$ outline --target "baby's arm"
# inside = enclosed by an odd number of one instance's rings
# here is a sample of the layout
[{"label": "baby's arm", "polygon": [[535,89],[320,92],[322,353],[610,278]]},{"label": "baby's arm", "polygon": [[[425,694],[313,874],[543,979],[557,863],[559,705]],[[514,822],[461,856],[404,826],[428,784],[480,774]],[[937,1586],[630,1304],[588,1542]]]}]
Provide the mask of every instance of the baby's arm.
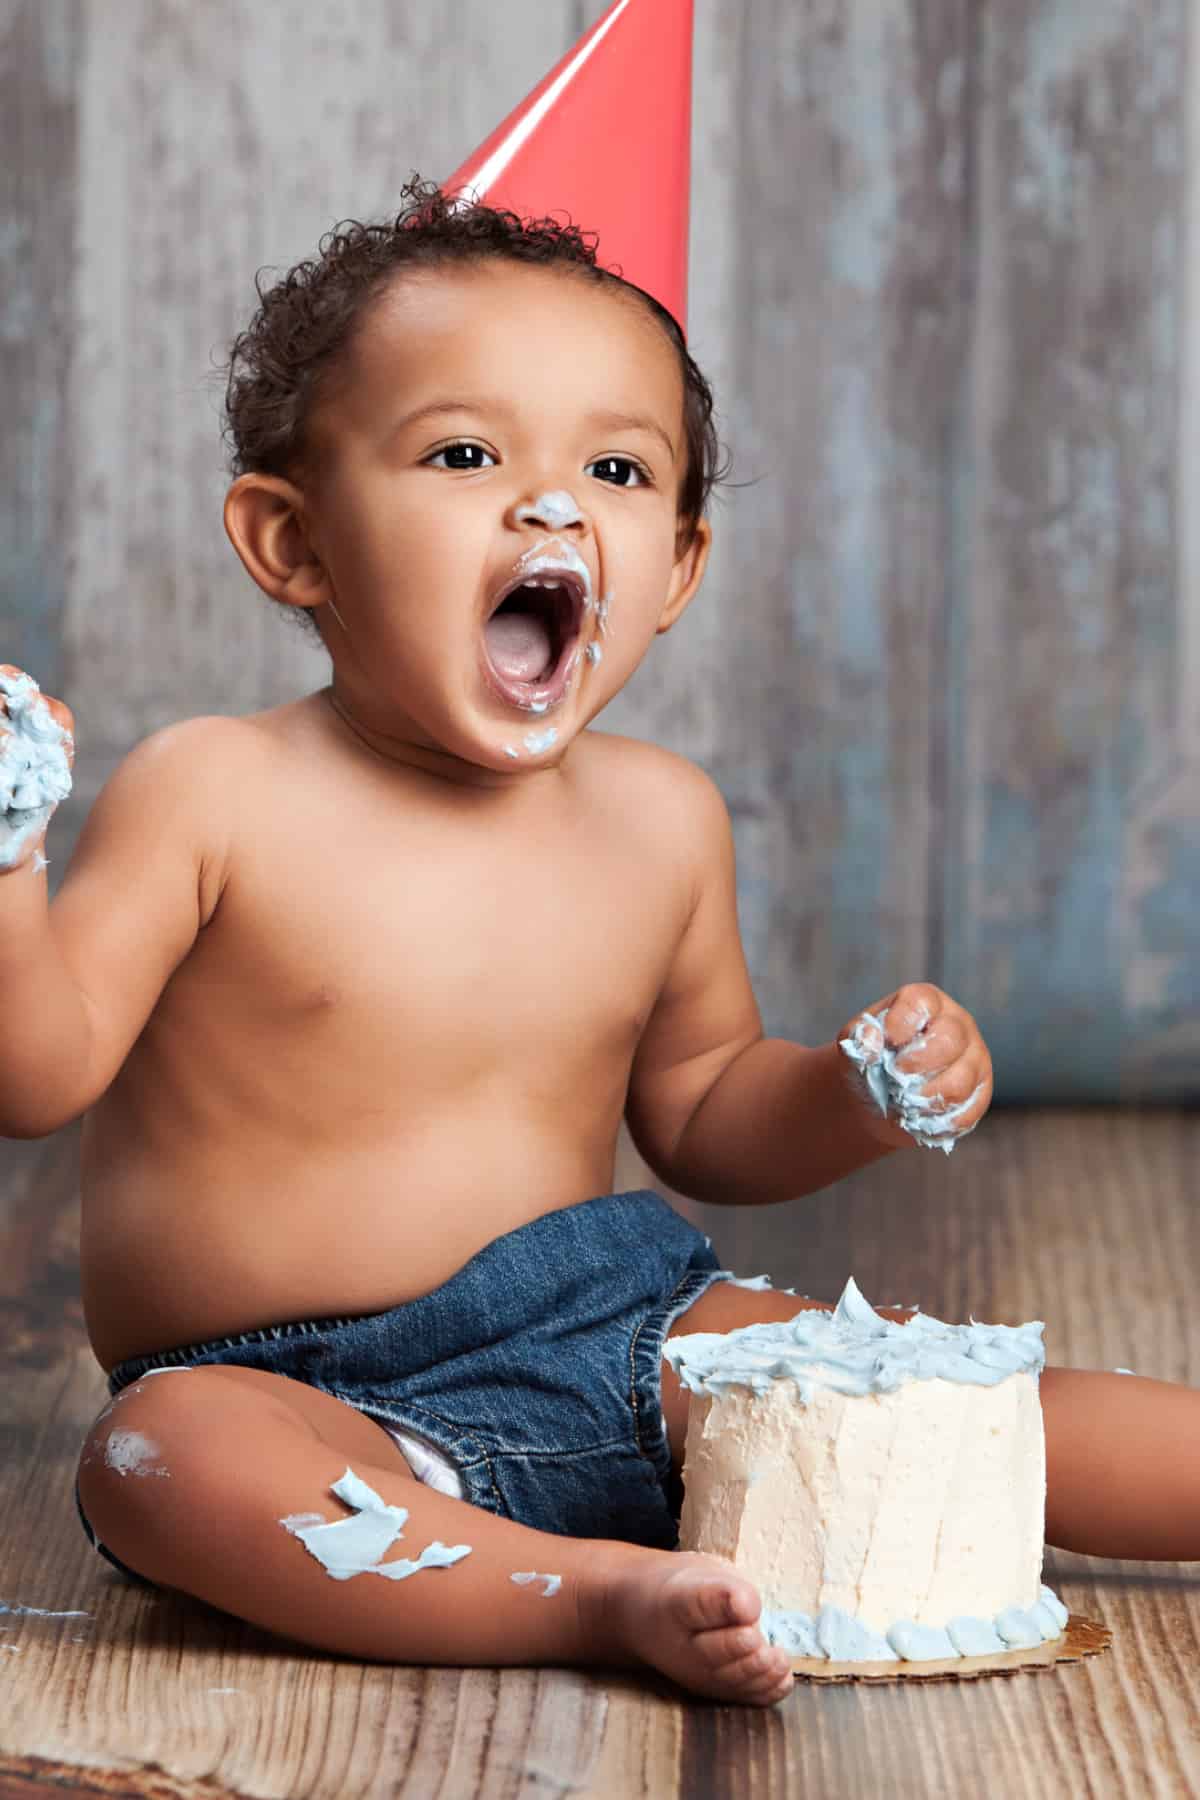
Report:
[{"label": "baby's arm", "polygon": [[[204,916],[206,871],[211,869],[212,813],[204,794],[216,788],[226,735],[239,721],[195,719],[161,730],[135,748],[116,770],[92,809],[55,902],[50,908],[40,849],[44,827],[29,836],[0,875],[0,991],[4,993],[6,1027],[0,1047],[0,1135],[31,1138],[48,1134],[86,1110],[109,1087],[171,974],[191,946]],[[54,701],[54,716],[69,730],[70,713]],[[0,708],[0,748],[8,733],[7,708]]]},{"label": "baby's arm", "polygon": [[[693,911],[635,1056],[626,1111],[630,1131],[641,1154],[664,1183],[695,1199],[716,1203],[760,1203],[799,1198],[913,1141],[893,1118],[881,1118],[862,1078],[836,1040],[816,1048],[764,1037],[738,931],[733,836],[720,790],[701,770],[672,757],[675,791],[673,811],[685,841],[695,847]],[[889,1033],[912,995],[925,996],[913,1027],[935,1015],[944,1034],[962,1024],[973,1033],[971,1070],[988,1059],[972,1020],[936,988],[902,989],[892,999]],[[914,1051],[913,1067],[941,1069],[936,1045]],[[991,1081],[959,1123],[966,1130],[986,1108]]]}]

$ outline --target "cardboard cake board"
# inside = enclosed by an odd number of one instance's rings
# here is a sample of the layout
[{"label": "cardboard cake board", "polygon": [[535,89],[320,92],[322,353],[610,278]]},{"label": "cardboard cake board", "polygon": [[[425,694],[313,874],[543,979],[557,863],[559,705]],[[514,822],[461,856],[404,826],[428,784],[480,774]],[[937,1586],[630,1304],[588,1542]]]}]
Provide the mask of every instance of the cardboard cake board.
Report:
[{"label": "cardboard cake board", "polygon": [[794,1658],[792,1668],[797,1678],[818,1681],[970,1680],[987,1675],[1035,1671],[1100,1653],[1111,1645],[1110,1629],[1072,1613],[1062,1635],[1036,1646],[980,1656],[931,1661],[865,1662],[832,1662],[825,1659]]}]

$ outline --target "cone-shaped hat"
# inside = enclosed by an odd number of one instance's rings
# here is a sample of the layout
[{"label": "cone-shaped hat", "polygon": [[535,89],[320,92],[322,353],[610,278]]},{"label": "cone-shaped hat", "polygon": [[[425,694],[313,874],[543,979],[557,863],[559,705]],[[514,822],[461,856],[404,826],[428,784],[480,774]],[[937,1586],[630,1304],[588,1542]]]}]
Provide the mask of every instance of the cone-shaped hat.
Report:
[{"label": "cone-shaped hat", "polygon": [[617,0],[442,187],[447,196],[472,190],[480,201],[530,217],[565,211],[582,230],[598,234],[597,262],[658,299],[686,332],[689,205],[693,0]]}]

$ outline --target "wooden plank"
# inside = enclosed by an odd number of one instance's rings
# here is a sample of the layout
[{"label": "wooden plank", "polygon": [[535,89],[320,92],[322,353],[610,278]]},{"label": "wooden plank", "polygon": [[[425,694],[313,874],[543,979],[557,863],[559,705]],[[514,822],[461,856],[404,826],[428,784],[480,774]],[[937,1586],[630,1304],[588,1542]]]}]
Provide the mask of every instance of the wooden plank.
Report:
[{"label": "wooden plank", "polygon": [[668,1683],[610,1674],[605,1678],[609,1700],[606,1728],[594,1766],[580,1791],[583,1800],[660,1800],[664,1797],[683,1792],[680,1757],[689,1704]]},{"label": "wooden plank", "polygon": [[[962,448],[966,490],[961,588],[954,611],[950,688],[955,697],[944,887],[948,979],[986,1025],[1008,1100],[1195,1095],[1197,1062],[1185,1054],[1139,1063],[1138,1029],[1164,1031],[1197,981],[1195,938],[1172,928],[1200,850],[1198,799],[1173,816],[1184,833],[1178,845],[1160,836],[1149,888],[1128,901],[1122,937],[1121,871],[1138,880],[1148,844],[1135,805],[1163,782],[1174,759],[1183,609],[1197,604],[1178,582],[1175,500],[1182,246],[1180,235],[1188,9],[1183,0],[1107,0],[1081,9],[1066,0],[1022,0],[983,11],[978,88],[978,260],[973,311],[970,423]],[[1161,1003],[1145,988],[1152,971],[1160,983]],[[1151,971],[1146,957],[1158,953],[1168,966]]]},{"label": "wooden plank", "polygon": [[1188,9],[1189,51],[1185,68],[1186,147],[1182,167],[1180,315],[1177,448],[1173,476],[1178,538],[1179,601],[1174,652],[1174,687],[1164,719],[1158,721],[1146,776],[1129,797],[1128,835],[1116,899],[1124,1000],[1130,1027],[1122,1047],[1123,1089],[1129,1093],[1195,1095],[1200,1059],[1200,959],[1195,952],[1194,899],[1200,879],[1200,553],[1200,509],[1195,504],[1193,473],[1200,464],[1200,151],[1200,55],[1196,53],[1194,9]]},{"label": "wooden plank", "polygon": [[0,17],[0,391],[4,396],[4,429],[0,433],[0,660],[28,667],[48,687],[58,678],[60,621],[68,577],[67,555],[72,439],[68,377],[72,352],[73,247],[76,218],[75,149],[78,91],[78,0],[8,0]]}]

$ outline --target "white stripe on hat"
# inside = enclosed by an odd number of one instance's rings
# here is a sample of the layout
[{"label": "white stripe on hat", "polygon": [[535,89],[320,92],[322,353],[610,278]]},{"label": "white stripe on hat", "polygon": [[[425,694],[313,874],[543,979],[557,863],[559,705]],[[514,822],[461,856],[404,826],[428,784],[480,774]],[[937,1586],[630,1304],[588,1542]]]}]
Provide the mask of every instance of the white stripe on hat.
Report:
[{"label": "white stripe on hat", "polygon": [[516,124],[512,132],[490,156],[471,185],[458,199],[458,204],[470,204],[468,197],[472,192],[482,201],[523,145],[603,40],[629,4],[631,0],[620,0],[607,19],[567,66],[534,106]]}]

